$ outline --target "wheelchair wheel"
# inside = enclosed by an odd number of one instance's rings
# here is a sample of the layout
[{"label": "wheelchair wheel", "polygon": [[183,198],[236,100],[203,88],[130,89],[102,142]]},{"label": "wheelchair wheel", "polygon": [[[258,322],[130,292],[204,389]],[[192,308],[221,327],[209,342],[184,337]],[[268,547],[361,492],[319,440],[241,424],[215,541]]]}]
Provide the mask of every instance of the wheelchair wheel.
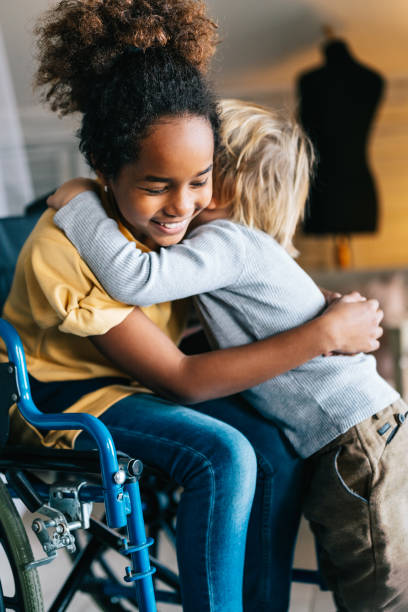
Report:
[{"label": "wheelchair wheel", "polygon": [[[0,479],[0,560],[2,567],[0,573],[0,610],[12,610],[18,612],[44,612],[44,607],[39,577],[36,569],[26,570],[26,564],[33,561],[32,551],[21,519],[11,499],[4,483]],[[7,583],[12,576],[11,583],[15,585],[10,589],[4,585],[7,574]],[[4,563],[8,563],[5,572]]]}]

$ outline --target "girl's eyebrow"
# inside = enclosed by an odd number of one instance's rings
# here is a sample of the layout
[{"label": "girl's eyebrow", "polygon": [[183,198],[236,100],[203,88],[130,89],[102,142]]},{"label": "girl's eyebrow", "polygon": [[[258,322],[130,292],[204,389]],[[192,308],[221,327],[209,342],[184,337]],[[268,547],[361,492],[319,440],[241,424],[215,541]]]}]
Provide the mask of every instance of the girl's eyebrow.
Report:
[{"label": "girl's eyebrow", "polygon": [[[167,183],[172,181],[172,179],[164,177],[160,177],[152,175],[147,175],[141,180],[152,182]],[[206,169],[196,174],[195,177],[198,177],[203,175],[207,173],[213,168],[213,164],[210,164]]]},{"label": "girl's eyebrow", "polygon": [[198,176],[196,177],[201,176],[207,173],[213,168],[213,164],[210,164],[206,169],[200,172],[195,176]]}]

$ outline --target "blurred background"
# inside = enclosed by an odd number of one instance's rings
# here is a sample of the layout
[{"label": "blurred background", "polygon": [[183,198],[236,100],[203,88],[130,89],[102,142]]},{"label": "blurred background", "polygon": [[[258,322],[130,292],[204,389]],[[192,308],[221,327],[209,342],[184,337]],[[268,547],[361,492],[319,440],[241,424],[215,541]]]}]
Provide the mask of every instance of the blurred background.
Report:
[{"label": "blurred background", "polygon": [[[363,74],[377,78],[377,91],[364,98],[370,87],[362,87],[358,79],[347,80],[347,71],[338,76],[342,96],[330,96],[324,78],[318,93],[311,94],[311,103],[328,102],[328,112],[321,111],[317,118],[324,133],[342,134],[342,146],[336,151],[335,136],[329,141],[328,157],[339,155],[341,172],[333,179],[329,172],[323,179],[333,181],[331,199],[323,205],[338,211],[347,208],[355,195],[359,178],[350,180],[351,152],[360,149],[361,172],[366,175],[366,186],[353,204],[356,221],[340,219],[334,230],[328,220],[317,232],[299,228],[296,244],[301,253],[298,261],[322,286],[342,291],[358,289],[366,295],[378,297],[385,311],[385,335],[382,349],[377,355],[380,371],[408,398],[408,89],[408,3],[404,0],[262,0],[206,0],[220,28],[221,43],[213,63],[212,75],[219,93],[226,97],[236,97],[272,106],[300,116],[299,77],[306,74],[322,77],[321,67],[328,65],[322,46],[333,44],[333,38],[345,42],[353,63]],[[73,176],[89,174],[77,147],[75,118],[59,119],[39,105],[31,90],[31,82],[34,69],[32,29],[36,16],[50,5],[49,0],[3,0],[0,4],[0,216],[21,215],[25,205]],[[299,586],[294,592],[291,612],[328,612],[333,609],[329,596],[319,593],[316,588]],[[299,565],[312,567],[315,561],[311,536],[303,530],[298,555]],[[352,124],[359,111],[366,115],[366,129],[357,138],[363,119]],[[93,609],[86,601],[72,609]],[[357,216],[367,219],[366,229],[357,223]],[[332,205],[335,199],[343,204]]]},{"label": "blurred background", "polygon": [[[208,0],[210,11],[219,23],[222,41],[213,64],[213,77],[221,95],[238,97],[294,111],[296,107],[296,80],[300,73],[322,64],[323,26],[330,26],[335,36],[346,41],[355,59],[381,74],[385,82],[383,96],[373,122],[368,143],[369,161],[376,186],[379,208],[377,233],[354,235],[351,242],[353,268],[404,266],[408,260],[408,217],[406,207],[408,188],[408,175],[406,171],[408,155],[408,4],[403,0],[390,0],[386,3],[372,0],[272,0]],[[33,70],[32,28],[35,17],[49,5],[49,0],[3,0],[0,4],[0,190],[0,213],[20,211],[29,194],[40,195],[67,178],[86,171],[74,139],[75,123],[69,119],[60,120],[40,107],[31,90],[31,81]],[[297,240],[302,252],[301,263],[308,268],[334,268],[332,236],[310,237]],[[7,178],[15,184],[5,186]],[[10,177],[11,162],[15,169]],[[3,195],[7,187],[7,202]]]}]

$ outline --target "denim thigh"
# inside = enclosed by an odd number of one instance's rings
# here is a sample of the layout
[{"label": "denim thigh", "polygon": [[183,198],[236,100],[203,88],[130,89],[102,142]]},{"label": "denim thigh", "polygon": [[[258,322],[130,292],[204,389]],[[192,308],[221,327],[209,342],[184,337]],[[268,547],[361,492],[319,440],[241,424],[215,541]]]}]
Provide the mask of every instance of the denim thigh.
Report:
[{"label": "denim thigh", "polygon": [[[109,428],[117,448],[159,469],[183,487],[177,518],[177,553],[182,591],[184,612],[240,612],[242,608],[242,586],[247,528],[256,484],[256,458],[251,444],[237,429],[217,419],[150,394],[136,394],[122,400],[110,408],[100,418]],[[75,448],[89,448],[94,442],[83,432],[77,439]]]},{"label": "denim thigh", "polygon": [[244,581],[244,612],[284,612],[288,609],[291,583],[291,575],[295,543],[300,519],[304,493],[309,481],[309,465],[300,458],[274,423],[255,411],[241,395],[195,404],[193,408],[228,423],[245,435],[254,449],[257,457],[258,471],[256,491],[251,514],[248,532]]}]

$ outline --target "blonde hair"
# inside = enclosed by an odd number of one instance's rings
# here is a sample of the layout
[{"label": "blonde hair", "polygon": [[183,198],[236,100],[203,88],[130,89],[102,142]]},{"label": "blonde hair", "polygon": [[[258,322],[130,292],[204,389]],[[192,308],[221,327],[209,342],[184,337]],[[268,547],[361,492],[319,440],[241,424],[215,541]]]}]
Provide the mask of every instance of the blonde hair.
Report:
[{"label": "blonde hair", "polygon": [[259,229],[271,235],[292,255],[298,254],[292,242],[299,219],[302,217],[308,192],[311,169],[314,160],[312,144],[297,123],[280,115],[274,111],[254,104],[232,99],[227,99],[220,102],[221,127],[221,143],[215,157],[214,170],[214,198],[223,206],[229,206],[231,211],[229,218],[247,226]]}]

